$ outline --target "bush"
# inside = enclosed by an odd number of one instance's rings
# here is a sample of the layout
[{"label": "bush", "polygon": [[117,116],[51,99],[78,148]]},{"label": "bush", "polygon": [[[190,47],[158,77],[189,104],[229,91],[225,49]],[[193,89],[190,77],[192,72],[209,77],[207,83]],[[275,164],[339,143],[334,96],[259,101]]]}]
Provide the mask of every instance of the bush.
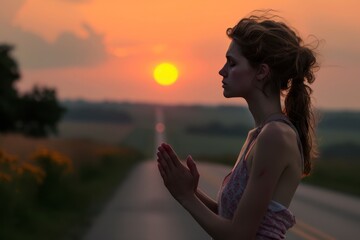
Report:
[{"label": "bush", "polygon": [[69,189],[71,178],[71,173],[73,173],[73,164],[71,160],[67,157],[56,151],[49,150],[45,148],[41,148],[34,153],[30,159],[30,162],[41,169],[45,174],[45,175],[41,182],[39,182],[38,201],[42,206],[56,208],[63,204],[61,202],[63,198],[64,193],[70,193]]},{"label": "bush", "polygon": [[76,165],[69,158],[58,152],[42,148],[33,153],[29,160],[22,162],[15,157],[0,150],[0,239],[9,239],[13,240],[22,239],[80,239],[92,216],[100,211],[104,203],[109,199],[116,187],[132,166],[145,156],[136,150],[128,148],[101,149],[96,155],[97,160],[89,162],[79,158]]},{"label": "bush", "polygon": [[0,220],[1,224],[5,221],[15,224],[20,224],[28,219],[29,210],[37,198],[37,193],[40,185],[43,181],[46,173],[40,168],[34,165],[27,163],[20,163],[16,157],[0,150],[0,197],[1,201],[0,208],[1,215]]}]

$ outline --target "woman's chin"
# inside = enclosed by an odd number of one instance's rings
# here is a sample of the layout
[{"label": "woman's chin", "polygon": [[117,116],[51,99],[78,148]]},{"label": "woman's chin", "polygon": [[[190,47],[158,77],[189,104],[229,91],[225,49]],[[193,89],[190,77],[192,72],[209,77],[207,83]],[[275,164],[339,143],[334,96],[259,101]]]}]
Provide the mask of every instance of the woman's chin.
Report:
[{"label": "woman's chin", "polygon": [[223,96],[226,98],[231,98],[231,94],[230,96],[229,93],[227,93],[224,89],[223,94]]}]

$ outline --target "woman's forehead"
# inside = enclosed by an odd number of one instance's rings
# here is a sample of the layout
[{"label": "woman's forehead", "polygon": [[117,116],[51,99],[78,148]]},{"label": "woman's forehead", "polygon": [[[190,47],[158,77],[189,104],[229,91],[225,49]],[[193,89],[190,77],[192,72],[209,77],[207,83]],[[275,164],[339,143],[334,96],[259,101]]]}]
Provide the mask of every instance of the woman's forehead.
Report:
[{"label": "woman's forehead", "polygon": [[226,53],[227,58],[228,57],[237,58],[241,58],[243,57],[240,47],[236,42],[232,41],[231,42]]}]

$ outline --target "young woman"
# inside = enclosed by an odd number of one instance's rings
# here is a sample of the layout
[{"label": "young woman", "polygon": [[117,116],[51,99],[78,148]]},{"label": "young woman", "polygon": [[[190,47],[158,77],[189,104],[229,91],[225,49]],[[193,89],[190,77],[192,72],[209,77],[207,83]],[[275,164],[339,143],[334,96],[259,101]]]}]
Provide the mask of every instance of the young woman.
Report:
[{"label": "young woman", "polygon": [[219,73],[223,78],[223,93],[226,98],[241,97],[245,99],[255,122],[255,128],[250,131],[233,169],[225,178],[219,192],[217,201],[213,200],[198,188],[199,174],[194,161],[190,156],[186,160],[187,166],[183,165],[170,145],[163,143],[158,149],[158,168],[166,187],[172,195],[194,218],[209,235],[218,240],[283,239],[287,230],[295,224],[295,218],[288,208],[301,179],[304,175],[308,175],[311,169],[311,159],[316,156],[314,128],[314,117],[312,112],[310,95],[312,91],[308,84],[314,83],[315,78],[313,72],[317,64],[315,54],[290,27],[272,17],[252,16],[243,19],[232,28],[227,29],[227,34],[231,40],[226,56],[227,61]]}]

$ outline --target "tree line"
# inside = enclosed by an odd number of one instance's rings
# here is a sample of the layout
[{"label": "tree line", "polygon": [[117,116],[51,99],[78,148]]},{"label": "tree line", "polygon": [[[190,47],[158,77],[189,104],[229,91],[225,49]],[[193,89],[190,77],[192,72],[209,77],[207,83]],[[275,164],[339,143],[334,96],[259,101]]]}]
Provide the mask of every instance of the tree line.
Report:
[{"label": "tree line", "polygon": [[15,132],[34,137],[45,137],[51,134],[57,134],[57,123],[59,122],[66,110],[58,101],[55,89],[42,86],[34,86],[29,92],[20,93],[16,87],[16,83],[21,79],[21,75],[17,61],[10,55],[14,48],[14,47],[7,44],[0,44],[0,133],[4,133]]}]

